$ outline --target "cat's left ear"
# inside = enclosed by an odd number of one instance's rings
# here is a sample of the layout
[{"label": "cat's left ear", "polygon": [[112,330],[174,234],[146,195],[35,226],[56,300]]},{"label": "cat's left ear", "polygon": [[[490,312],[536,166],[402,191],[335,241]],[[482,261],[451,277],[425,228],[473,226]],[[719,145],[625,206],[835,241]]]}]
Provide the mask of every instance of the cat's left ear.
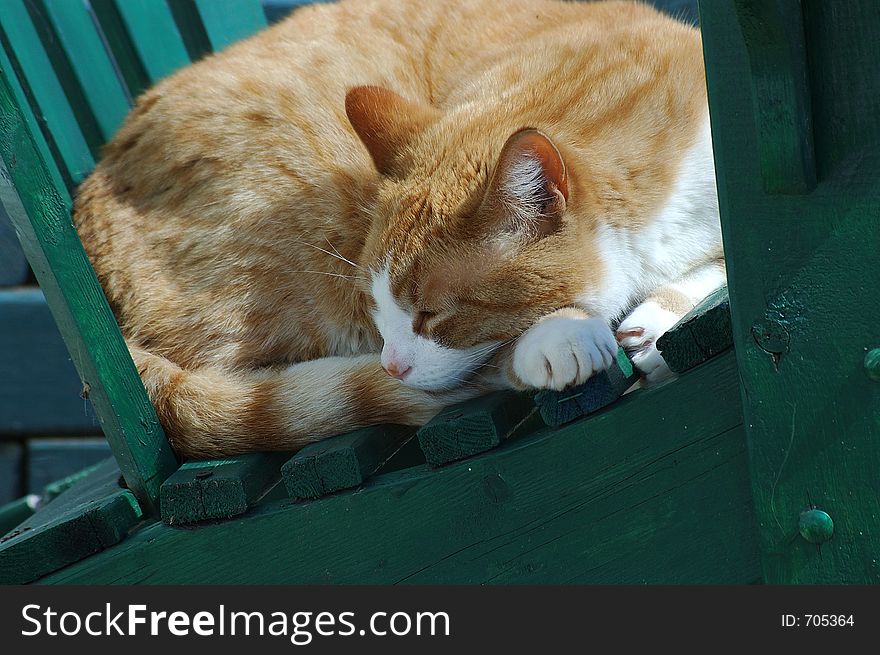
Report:
[{"label": "cat's left ear", "polygon": [[568,199],[568,180],[565,165],[559,151],[548,136],[536,129],[526,128],[516,132],[509,138],[503,147],[490,184],[488,198],[494,211],[504,214],[511,229],[541,238],[559,230]]},{"label": "cat's left ear", "polygon": [[407,146],[416,135],[425,129],[438,118],[438,112],[432,107],[411,101],[385,88],[376,86],[358,86],[350,89],[346,94],[345,103],[346,114],[352,126],[366,147],[378,171],[385,176],[394,174],[400,152]]}]

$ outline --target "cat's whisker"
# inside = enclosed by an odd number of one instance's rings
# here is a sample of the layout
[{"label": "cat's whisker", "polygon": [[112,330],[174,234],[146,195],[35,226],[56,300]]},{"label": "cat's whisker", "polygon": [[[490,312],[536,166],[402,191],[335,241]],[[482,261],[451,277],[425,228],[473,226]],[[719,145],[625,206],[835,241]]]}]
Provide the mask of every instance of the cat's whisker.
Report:
[{"label": "cat's whisker", "polygon": [[360,276],[353,276],[335,273],[320,271],[314,271],[300,270],[298,271],[291,271],[291,273],[298,273],[317,274],[354,280],[359,280],[368,281],[368,279],[364,277]]},{"label": "cat's whisker", "polygon": [[353,266],[358,269],[366,272],[363,267],[353,262],[347,258],[341,255],[336,247],[330,242],[329,238],[325,234],[325,239],[337,257]]},{"label": "cat's whisker", "polygon": [[491,344],[484,346],[470,354],[467,361],[470,363],[474,362],[484,357],[488,354],[496,352],[515,340],[511,339],[498,344]]},{"label": "cat's whisker", "polygon": [[225,199],[215,201],[206,203],[193,208],[196,209],[203,209],[214,206],[221,205],[227,202]]},{"label": "cat's whisker", "polygon": [[346,263],[354,267],[355,268],[363,271],[363,268],[340,254],[336,250],[328,240],[328,244],[334,249],[335,253],[327,250],[318,246],[298,239],[293,239],[299,243],[305,245]]}]

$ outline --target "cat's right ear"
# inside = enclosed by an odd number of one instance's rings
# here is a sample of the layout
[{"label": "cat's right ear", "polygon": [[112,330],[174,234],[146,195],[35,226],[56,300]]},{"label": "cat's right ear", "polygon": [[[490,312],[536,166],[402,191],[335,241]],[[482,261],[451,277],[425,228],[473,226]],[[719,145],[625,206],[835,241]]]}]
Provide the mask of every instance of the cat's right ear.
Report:
[{"label": "cat's right ear", "polygon": [[394,174],[398,155],[413,137],[437,120],[438,112],[431,107],[412,102],[385,88],[376,86],[356,86],[347,91],[345,102],[346,113],[351,124],[366,147],[378,171],[385,176]]},{"label": "cat's right ear", "polygon": [[505,230],[532,238],[542,238],[557,231],[561,225],[569,194],[566,168],[559,150],[548,136],[536,129],[524,128],[514,133],[504,145],[489,186],[488,198],[490,210],[500,217]]}]

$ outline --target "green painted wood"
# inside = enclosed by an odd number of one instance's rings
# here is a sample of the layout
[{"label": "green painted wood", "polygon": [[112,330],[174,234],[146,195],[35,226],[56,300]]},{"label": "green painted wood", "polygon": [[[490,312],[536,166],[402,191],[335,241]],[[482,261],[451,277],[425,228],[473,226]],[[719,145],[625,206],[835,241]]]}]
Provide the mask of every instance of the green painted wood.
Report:
[{"label": "green painted wood", "polygon": [[267,26],[266,20],[260,0],[167,0],[185,42],[190,58],[194,61],[212,52],[218,52],[234,42],[249,36]]},{"label": "green painted wood", "polygon": [[10,286],[23,284],[27,280],[29,273],[28,265],[12,226],[1,205],[0,208],[0,287]]},{"label": "green painted wood", "polygon": [[[21,70],[7,54],[10,44],[3,36],[2,25],[0,23],[0,71],[5,72],[9,91],[19,110],[19,116],[24,126],[33,137],[33,144],[42,160],[52,166],[53,162],[60,161],[57,149],[50,148],[50,142],[44,137],[40,122],[32,110],[25,88],[19,82],[17,75]],[[66,171],[63,166],[59,167],[56,163],[54,168],[58,173],[59,178],[72,185],[69,177],[65,177]],[[10,217],[4,202],[0,202],[4,216],[9,220],[14,232],[15,226]],[[70,197],[66,189],[62,192],[65,198]],[[16,240],[21,248],[17,234]]]},{"label": "green painted wood", "polygon": [[670,369],[678,374],[698,365],[733,346],[728,293],[726,286],[717,290],[705,298],[692,310],[685,315],[668,331],[657,340],[657,347]]},{"label": "green painted wood", "polygon": [[103,464],[103,460],[102,462],[94,464],[58,480],[51,482],[45,486],[40,496],[42,504],[45,504],[53,500],[75,484],[89,476]]},{"label": "green painted wood", "polygon": [[370,478],[362,487],[307,502],[276,501],[260,505],[243,520],[204,525],[194,530],[178,530],[160,523],[147,526],[116,547],[43,579],[43,583],[87,584],[299,583],[303,584],[484,583],[752,583],[760,576],[734,353],[728,352],[666,385],[632,392],[605,411],[567,425],[508,441],[481,456],[435,469],[426,466]]},{"label": "green painted wood", "polygon": [[407,440],[403,444],[385,463],[381,464],[374,474],[382,474],[406,469],[426,464],[426,459],[417,438]]},{"label": "green painted wood", "polygon": [[253,453],[222,460],[200,460],[187,462],[163,483],[160,493],[162,520],[169,524],[186,524],[200,521],[230,518],[244,513],[279,482],[281,465],[290,457],[287,453]]},{"label": "green painted wood", "polygon": [[167,3],[153,0],[90,0],[93,9],[131,95],[135,98],[148,87],[189,63],[189,57],[181,35]]},{"label": "green painted wood", "polygon": [[341,490],[356,487],[362,484],[408,442],[416,433],[416,427],[392,425],[378,425],[330,438],[305,447],[286,462],[281,469],[283,480],[289,496],[295,499],[315,498]]},{"label": "green painted wood", "polygon": [[21,496],[24,492],[24,450],[21,443],[0,443],[0,506]]},{"label": "green painted wood", "polygon": [[[77,185],[94,167],[94,159],[77,121],[76,116],[63,91],[22,0],[4,0],[0,5],[0,40],[6,61],[0,62],[11,87],[20,83],[46,139],[68,185]],[[31,110],[22,105],[17,114],[27,113]]]},{"label": "green painted wood", "polygon": [[805,193],[816,185],[816,168],[813,149],[813,129],[801,0],[734,0],[734,8],[749,59],[755,125],[757,132],[763,188],[770,193]]},{"label": "green painted wood", "polygon": [[[11,501],[0,506],[0,538],[5,535],[40,509],[76,484],[89,476],[109,461],[105,457],[102,461],[46,485],[41,494],[31,493]],[[3,444],[0,448],[0,474],[5,474],[4,467],[3,452],[13,446]],[[0,485],[5,479],[0,475]],[[18,468],[23,468],[21,461]],[[20,450],[20,446],[14,445]]]},{"label": "green painted wood", "polygon": [[41,291],[33,287],[0,290],[0,369],[5,373],[0,379],[0,439],[44,435],[91,435],[100,434],[100,427],[90,403],[81,397],[82,385]]},{"label": "green painted wood", "polygon": [[105,460],[113,454],[106,440],[102,437],[94,438],[68,437],[64,438],[29,438],[26,443],[26,477],[27,483],[26,492],[34,494],[41,494],[47,486]]},{"label": "green painted wood", "polygon": [[99,158],[101,146],[112,138],[131,106],[130,100],[85,3],[66,0],[33,0],[28,4],[44,48],[49,57],[95,159]]},{"label": "green painted wood", "polygon": [[191,0],[197,9],[213,52],[218,52],[235,42],[251,35],[265,28],[267,23],[262,4],[259,0]]},{"label": "green painted wood", "polygon": [[[740,31],[735,2],[702,2],[701,16],[734,341],[740,374],[754,499],[761,542],[764,580],[773,584],[880,583],[880,523],[876,518],[880,461],[880,388],[864,373],[864,354],[880,343],[880,325],[873,310],[880,302],[880,119],[880,15],[873,0],[833,3],[803,0],[803,21],[814,124],[817,185],[808,196],[764,193],[759,139],[751,95],[749,52]],[[806,542],[799,534],[800,513],[811,508],[822,510],[833,519],[834,537],[819,546]]]},{"label": "green painted wood", "polygon": [[[803,22],[810,53],[808,70],[810,75],[811,105],[815,128],[813,133],[818,173],[823,176],[835,167],[848,166],[855,153],[869,151],[878,136],[875,116],[877,75],[876,66],[872,59],[879,50],[873,30],[877,19],[875,5],[864,2],[853,2],[839,6],[814,0],[802,0]],[[813,52],[822,52],[824,56],[813,56]]]},{"label": "green painted wood", "polygon": [[418,430],[418,440],[427,461],[431,466],[438,466],[484,452],[497,446],[532,415],[537,413],[531,394],[505,391],[490,394],[445,409],[427,424]]},{"label": "green painted wood", "polygon": [[651,4],[665,13],[682,22],[698,25],[698,13],[697,0],[648,0]]},{"label": "green painted wood", "polygon": [[[41,134],[33,132],[26,108],[20,105],[21,93],[4,57],[0,65],[0,199],[15,226],[34,273],[44,293],[67,346],[128,485],[146,512],[153,513],[161,482],[177,468],[177,462],[161,427],[70,218],[71,201],[58,170],[51,161],[44,160]],[[8,17],[4,9],[17,3],[0,3],[0,16]]]},{"label": "green painted wood", "polygon": [[262,3],[264,12],[268,23],[273,24],[285,18],[293,11],[301,6],[315,3],[316,2],[327,2],[332,0],[263,0]]},{"label": "green painted wood", "polygon": [[620,347],[617,356],[617,360],[608,370],[598,373],[582,384],[561,391],[545,390],[535,394],[534,401],[545,424],[549,426],[558,426],[594,412],[614,402],[638,381],[639,377],[625,351]]},{"label": "green painted wood", "polygon": [[0,539],[0,584],[20,584],[27,583],[69,564],[79,561],[120,542],[141,519],[141,511],[132,493],[119,486],[120,470],[111,457],[90,476],[82,480]]},{"label": "green painted wood", "polygon": [[77,435],[84,436],[101,434],[100,425],[91,404],[81,396],[83,387],[46,302],[42,291],[35,287],[0,289],[0,370],[3,374],[0,378],[0,440],[30,436],[57,435]]},{"label": "green painted wood", "polygon": [[35,495],[28,495],[0,505],[0,537],[6,536],[22,523],[32,516],[35,512],[39,505],[40,497]]}]

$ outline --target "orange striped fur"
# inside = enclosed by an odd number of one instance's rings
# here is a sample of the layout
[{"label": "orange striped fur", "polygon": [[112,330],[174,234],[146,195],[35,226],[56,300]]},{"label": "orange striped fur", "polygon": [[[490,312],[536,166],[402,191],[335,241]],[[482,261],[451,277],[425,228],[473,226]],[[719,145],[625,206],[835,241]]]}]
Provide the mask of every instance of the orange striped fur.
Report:
[{"label": "orange striped fur", "polygon": [[[346,0],[300,9],[284,22],[167,78],[142,96],[76,198],[74,220],[174,448],[184,456],[219,456],[254,450],[295,449],[317,439],[377,422],[421,424],[448,403],[499,385],[530,386],[511,371],[513,340],[556,310],[612,322],[663,282],[660,273],[599,303],[612,264],[597,237],[601,230],[645,231],[671,193],[685,153],[694,146],[707,112],[699,33],[641,4],[628,2],[586,4],[546,0]],[[384,266],[395,303],[410,316],[415,334],[487,364],[453,384],[433,388],[403,383],[382,370],[383,337],[374,321],[374,278]],[[516,207],[519,191],[511,186],[530,164],[542,182],[533,209]],[[719,256],[720,241],[696,249],[682,270]]]}]

